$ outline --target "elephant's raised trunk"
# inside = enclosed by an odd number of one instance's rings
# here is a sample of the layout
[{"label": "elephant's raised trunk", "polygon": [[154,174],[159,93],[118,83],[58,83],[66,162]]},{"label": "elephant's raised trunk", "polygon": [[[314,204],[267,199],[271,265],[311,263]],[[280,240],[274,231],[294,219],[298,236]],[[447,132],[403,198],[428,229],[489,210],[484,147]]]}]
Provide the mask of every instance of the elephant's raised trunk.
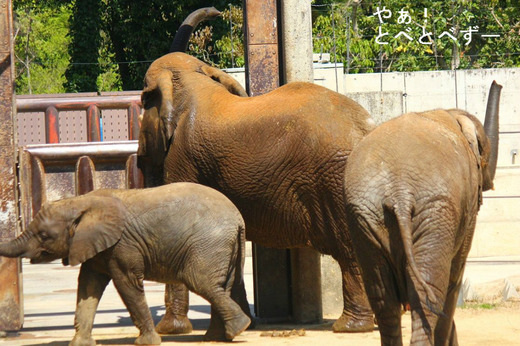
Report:
[{"label": "elephant's raised trunk", "polygon": [[221,14],[216,8],[212,7],[205,7],[197,10],[191,13],[183,22],[177,32],[172,43],[170,48],[170,52],[185,52],[187,49],[188,42],[191,35],[194,29],[201,21],[206,20],[214,19]]},{"label": "elephant's raised trunk", "polygon": [[11,258],[15,257],[19,257],[23,255],[27,252],[27,247],[29,240],[33,237],[33,233],[29,231],[24,232],[16,238],[8,242],[0,243],[0,256],[11,257]]},{"label": "elephant's raised trunk", "polygon": [[493,81],[493,82],[490,88],[487,105],[484,127],[485,132],[490,141],[491,149],[488,166],[490,181],[493,181],[495,175],[497,163],[498,153],[499,129],[499,103],[502,86]]}]

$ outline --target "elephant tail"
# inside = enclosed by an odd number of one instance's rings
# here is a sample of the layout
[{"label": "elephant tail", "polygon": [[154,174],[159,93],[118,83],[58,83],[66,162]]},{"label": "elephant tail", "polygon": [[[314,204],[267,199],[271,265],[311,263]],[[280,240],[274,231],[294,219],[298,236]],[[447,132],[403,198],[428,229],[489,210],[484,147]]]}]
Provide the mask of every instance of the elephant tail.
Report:
[{"label": "elephant tail", "polygon": [[[411,215],[413,207],[406,203],[394,203],[391,207],[396,218],[402,241],[405,254],[408,264],[407,270],[410,277],[415,277],[416,281],[422,288],[426,295],[424,303],[428,308],[430,310],[437,315],[443,315],[442,304],[439,310],[439,303],[430,285],[426,283],[422,274],[419,270],[414,256],[413,247],[413,228]],[[422,300],[421,295],[419,294],[419,300]]]}]

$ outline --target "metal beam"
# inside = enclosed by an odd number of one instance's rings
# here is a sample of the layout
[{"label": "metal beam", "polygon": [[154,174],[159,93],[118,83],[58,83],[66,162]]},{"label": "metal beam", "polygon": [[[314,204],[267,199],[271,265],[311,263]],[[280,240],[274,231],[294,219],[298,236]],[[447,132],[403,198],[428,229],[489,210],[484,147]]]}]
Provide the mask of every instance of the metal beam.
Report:
[{"label": "metal beam", "polygon": [[[283,82],[287,83],[296,81],[313,82],[312,49],[312,33],[311,0],[281,0],[281,33],[283,45]],[[293,319],[301,323],[312,323],[321,322],[323,313],[322,304],[321,275],[321,265],[320,254],[312,248],[301,248],[291,250],[291,270]]]},{"label": "metal beam", "polygon": [[[249,96],[257,96],[268,92],[280,86],[280,70],[278,32],[278,8],[276,0],[257,1],[253,0],[243,0],[245,39],[246,75],[246,88]],[[253,263],[255,298],[255,315],[262,320],[271,322],[289,320],[292,315],[290,272],[290,255],[288,250],[281,250],[266,248],[253,243]]]},{"label": "metal beam", "polygon": [[[271,0],[263,1],[243,0],[246,52],[246,75],[247,89],[250,96],[260,95],[277,88],[283,81],[303,80],[312,82],[312,53],[310,23],[310,2],[305,0],[303,5],[297,0],[290,2]],[[255,297],[255,312],[260,319],[275,320],[282,320],[291,318],[298,323],[319,322],[322,318],[320,262],[319,254],[311,249],[280,250],[270,249],[254,245],[253,250]],[[283,18],[285,26],[280,30],[280,13],[289,13]],[[281,43],[283,41],[285,59],[281,61]],[[303,34],[298,32],[302,29],[302,17],[305,25]]]},{"label": "metal beam", "polygon": [[[15,237],[18,232],[17,209],[15,146],[15,138],[14,117],[15,113],[14,102],[14,58],[12,36],[12,9],[10,0],[0,0],[0,91],[0,139],[0,221],[0,241],[4,241]],[[23,315],[21,285],[21,263],[19,259],[11,259],[0,257],[0,331],[19,330],[23,323]]]}]

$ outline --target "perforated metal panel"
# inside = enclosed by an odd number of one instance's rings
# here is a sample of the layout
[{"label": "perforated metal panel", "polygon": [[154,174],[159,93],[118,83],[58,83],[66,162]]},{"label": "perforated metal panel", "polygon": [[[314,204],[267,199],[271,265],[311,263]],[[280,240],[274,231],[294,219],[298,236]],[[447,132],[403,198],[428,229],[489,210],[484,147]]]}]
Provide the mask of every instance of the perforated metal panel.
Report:
[{"label": "perforated metal panel", "polygon": [[59,116],[59,135],[61,143],[86,142],[87,140],[87,130],[86,111],[60,111]]},{"label": "perforated metal panel", "polygon": [[18,112],[17,115],[17,129],[18,145],[22,146],[30,144],[42,144],[46,142],[45,133],[45,117],[43,112]]},{"label": "perforated metal panel", "polygon": [[106,109],[101,112],[103,128],[103,141],[114,141],[127,140],[129,139],[128,132],[128,111],[125,109]]}]

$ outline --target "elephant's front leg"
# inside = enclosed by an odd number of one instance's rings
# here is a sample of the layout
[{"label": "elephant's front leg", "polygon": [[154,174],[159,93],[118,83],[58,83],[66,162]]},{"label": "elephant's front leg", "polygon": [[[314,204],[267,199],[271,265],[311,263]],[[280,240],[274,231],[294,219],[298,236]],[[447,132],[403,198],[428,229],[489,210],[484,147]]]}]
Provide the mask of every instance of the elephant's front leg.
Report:
[{"label": "elephant's front leg", "polygon": [[155,330],[159,333],[164,334],[178,334],[189,333],[193,330],[192,325],[187,316],[189,308],[189,292],[185,285],[181,283],[175,283],[173,284],[167,284],[165,290],[165,305],[166,309],[165,314],[157,325]]},{"label": "elephant's front leg", "polygon": [[92,337],[92,330],[95,314],[101,297],[106,287],[110,280],[110,277],[95,271],[91,267],[89,262],[85,262],[81,267],[78,280],[77,303],[74,323],[75,331],[75,335],[73,339],[70,343],[71,346],[96,345],[95,341]]},{"label": "elephant's front leg", "polygon": [[339,319],[333,325],[333,332],[370,332],[374,330],[374,320],[373,313],[368,300],[363,284],[359,268],[353,260],[349,260],[348,263],[340,263],[342,271],[343,296],[344,302],[344,307],[343,312]]}]

